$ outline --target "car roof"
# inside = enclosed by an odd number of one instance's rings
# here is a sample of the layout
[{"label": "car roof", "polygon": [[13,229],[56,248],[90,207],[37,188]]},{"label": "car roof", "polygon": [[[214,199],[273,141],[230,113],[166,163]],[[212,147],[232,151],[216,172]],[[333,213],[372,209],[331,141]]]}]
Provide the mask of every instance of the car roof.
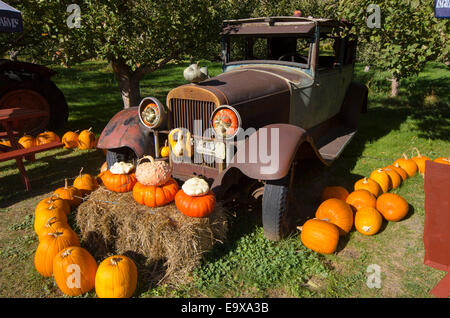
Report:
[{"label": "car roof", "polygon": [[310,35],[314,34],[316,26],[319,26],[321,33],[328,33],[337,28],[342,28],[346,26],[350,27],[352,25],[344,20],[340,21],[331,19],[307,17],[283,16],[274,16],[270,17],[265,17],[230,20],[224,20],[221,35],[242,35],[249,36],[253,35],[274,36],[281,36]]}]

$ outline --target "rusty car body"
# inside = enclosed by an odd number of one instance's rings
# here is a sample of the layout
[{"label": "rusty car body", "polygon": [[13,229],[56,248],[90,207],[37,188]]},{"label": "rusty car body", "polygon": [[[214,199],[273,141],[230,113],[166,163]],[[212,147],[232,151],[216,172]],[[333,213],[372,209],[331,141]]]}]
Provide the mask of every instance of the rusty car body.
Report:
[{"label": "rusty car body", "polygon": [[[171,90],[167,96],[166,108],[154,97],[144,98],[139,106],[121,111],[108,123],[99,139],[98,147],[107,149],[108,166],[119,160],[129,160],[147,154],[159,157],[159,148],[168,136],[171,142],[171,153],[168,159],[173,167],[173,176],[183,181],[195,174],[206,178],[219,199],[225,196],[233,185],[242,184],[242,178],[256,180],[264,186],[262,205],[262,217],[265,235],[269,240],[279,240],[292,230],[293,226],[289,218],[289,197],[291,190],[294,163],[303,158],[316,158],[326,165],[330,165],[339,156],[356,132],[359,116],[367,107],[367,88],[363,84],[352,82],[355,59],[356,41],[340,36],[338,32],[353,27],[344,21],[298,17],[270,17],[223,21],[222,42],[223,73],[198,83],[185,84]],[[153,127],[141,119],[148,113],[149,105],[157,105],[150,109],[152,119],[157,118],[158,128]],[[174,154],[175,142],[184,147],[184,151]]]}]

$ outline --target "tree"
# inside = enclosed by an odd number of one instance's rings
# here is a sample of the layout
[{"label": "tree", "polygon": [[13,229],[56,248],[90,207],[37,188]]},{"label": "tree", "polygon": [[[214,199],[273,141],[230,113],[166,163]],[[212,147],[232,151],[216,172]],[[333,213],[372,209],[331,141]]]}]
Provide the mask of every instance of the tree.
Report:
[{"label": "tree", "polygon": [[[433,3],[429,1],[419,0],[404,1],[388,0],[341,0],[339,4],[338,11],[340,15],[356,25],[351,32],[358,37],[360,51],[359,59],[381,70],[391,72],[391,96],[397,96],[401,79],[415,75],[422,71],[427,61],[435,59],[442,54],[441,50],[448,42],[448,23],[434,18]],[[380,7],[381,25],[377,27],[367,23],[375,12],[370,6],[373,2]],[[447,32],[441,32],[445,28]]]},{"label": "tree", "polygon": [[[220,25],[217,19],[216,1],[210,0],[85,0],[75,2],[80,6],[80,27],[69,28],[67,20],[72,12],[66,12],[73,0],[56,0],[50,1],[30,0],[16,4],[23,11],[25,28],[29,28],[23,38],[9,46],[29,48],[27,53],[37,60],[42,60],[43,56],[38,55],[43,51],[52,51],[57,59],[69,66],[89,58],[97,58],[109,61],[116,76],[125,108],[139,104],[141,100],[139,82],[146,75],[166,65],[169,61],[184,58],[186,54],[193,55],[203,50],[203,43],[210,41],[218,41],[218,29]],[[41,39],[47,39],[46,43]]]}]

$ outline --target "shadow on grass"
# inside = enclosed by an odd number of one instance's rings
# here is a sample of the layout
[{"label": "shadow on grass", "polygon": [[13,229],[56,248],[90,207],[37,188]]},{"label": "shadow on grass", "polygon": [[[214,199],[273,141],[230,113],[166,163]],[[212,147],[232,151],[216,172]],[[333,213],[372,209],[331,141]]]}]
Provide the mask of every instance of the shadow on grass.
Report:
[{"label": "shadow on grass", "polygon": [[72,157],[69,150],[61,149],[61,150],[46,156],[37,158],[35,163],[25,162],[25,168],[31,184],[31,190],[26,192],[20,173],[15,165],[15,161],[11,161],[15,173],[1,177],[0,190],[2,199],[0,203],[0,208],[5,208],[18,202],[47,193],[52,192],[58,188],[64,186],[64,179],[67,178],[69,185],[72,185],[73,181],[79,173],[82,166],[83,168],[83,173],[88,173],[94,175],[98,174],[99,168],[105,160],[103,153],[99,150],[81,151]]}]

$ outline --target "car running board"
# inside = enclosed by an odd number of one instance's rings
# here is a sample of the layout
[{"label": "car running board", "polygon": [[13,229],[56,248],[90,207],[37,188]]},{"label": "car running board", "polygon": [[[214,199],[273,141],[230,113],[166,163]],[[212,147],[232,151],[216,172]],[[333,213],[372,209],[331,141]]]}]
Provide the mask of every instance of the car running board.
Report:
[{"label": "car running board", "polygon": [[330,164],[339,157],[341,153],[354,136],[357,130],[356,129],[343,126],[339,125],[339,126],[333,128],[329,133],[318,140],[316,144],[318,151],[322,157],[326,164]]}]

